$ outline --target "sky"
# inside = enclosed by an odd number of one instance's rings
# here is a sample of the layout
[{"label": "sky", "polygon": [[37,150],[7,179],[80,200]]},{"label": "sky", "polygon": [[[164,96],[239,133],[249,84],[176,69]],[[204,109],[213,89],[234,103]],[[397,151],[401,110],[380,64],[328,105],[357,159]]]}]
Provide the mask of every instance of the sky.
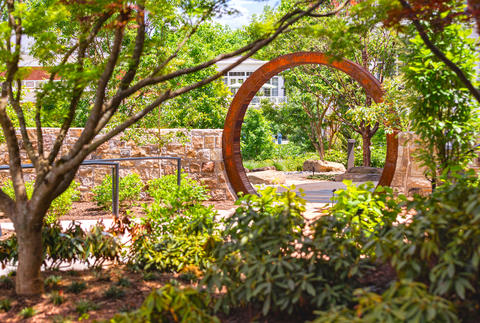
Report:
[{"label": "sky", "polygon": [[233,29],[237,29],[249,23],[251,18],[253,14],[262,14],[264,6],[268,5],[272,7],[276,7],[281,0],[229,0],[229,6],[240,12],[236,15],[223,17],[217,20],[219,23],[230,26]]}]

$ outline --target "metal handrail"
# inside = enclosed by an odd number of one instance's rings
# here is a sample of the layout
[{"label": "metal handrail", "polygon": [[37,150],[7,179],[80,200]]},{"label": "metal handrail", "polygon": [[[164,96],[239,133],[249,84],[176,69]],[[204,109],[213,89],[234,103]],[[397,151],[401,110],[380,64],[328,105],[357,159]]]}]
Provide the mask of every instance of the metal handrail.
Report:
[{"label": "metal handrail", "polygon": [[[82,161],[81,166],[92,166],[96,165],[101,166],[112,166],[112,212],[116,218],[118,218],[119,210],[119,169],[121,163],[117,162],[98,160],[87,160],[83,162]],[[33,164],[21,164],[21,168],[34,168]],[[10,169],[10,165],[0,165],[0,170],[6,170]]]}]

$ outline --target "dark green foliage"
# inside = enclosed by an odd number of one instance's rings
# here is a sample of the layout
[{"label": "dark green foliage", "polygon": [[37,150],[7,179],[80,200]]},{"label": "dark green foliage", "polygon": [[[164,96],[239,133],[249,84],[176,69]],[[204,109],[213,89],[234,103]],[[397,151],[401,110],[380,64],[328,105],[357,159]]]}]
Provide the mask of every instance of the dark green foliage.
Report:
[{"label": "dark green foliage", "polygon": [[85,290],[87,287],[86,283],[84,282],[73,281],[68,287],[67,285],[66,291],[71,293],[78,294]]},{"label": "dark green foliage", "polygon": [[[50,269],[57,269],[62,262],[74,262],[78,261],[85,262],[91,267],[97,267],[107,260],[112,261],[119,258],[121,250],[121,246],[115,237],[103,230],[106,228],[99,224],[91,228],[90,231],[84,231],[78,223],[73,222],[67,229],[63,230],[59,222],[44,225],[42,233],[44,253],[43,256],[45,266]],[[16,234],[0,242],[0,263],[5,265],[8,263],[16,263],[18,258]]]},{"label": "dark green foliage", "polygon": [[142,279],[145,281],[154,281],[158,279],[159,278],[157,274],[154,272],[144,272],[142,276]]},{"label": "dark green foliage", "polygon": [[11,304],[11,300],[7,298],[3,298],[5,299],[0,300],[0,310],[6,312],[7,312],[11,309],[12,305]]},{"label": "dark green foliage", "polygon": [[125,295],[125,290],[114,285],[111,285],[104,293],[104,297],[108,299],[119,299],[124,297]]},{"label": "dark green foliage", "polygon": [[108,322],[116,323],[139,322],[156,322],[161,323],[180,322],[187,323],[191,322],[196,323],[216,323],[220,322],[218,318],[209,314],[209,310],[210,299],[208,294],[200,292],[192,288],[185,288],[181,289],[177,287],[167,284],[161,288],[153,291],[145,300],[141,307],[136,311],[129,313],[124,313],[118,314]]},{"label": "dark green foliage", "polygon": [[[121,207],[126,207],[134,205],[140,198],[140,195],[143,189],[144,185],[139,175],[135,173],[133,173],[120,178],[119,186],[119,202]],[[112,202],[112,178],[110,175],[106,175],[101,184],[93,189],[94,199],[98,205],[103,207],[105,209],[111,210]]]},{"label": "dark green foliage", "polygon": [[455,314],[455,310],[451,302],[441,297],[430,294],[424,284],[413,282],[406,280],[393,283],[390,288],[380,295],[359,289],[355,293],[355,299],[358,304],[355,310],[349,309],[345,307],[337,307],[324,312],[315,312],[319,317],[311,323],[363,323],[386,322],[422,322],[426,323],[431,322],[458,322],[459,320]]},{"label": "dark green foliage", "polygon": [[13,289],[15,285],[13,280],[10,277],[2,275],[0,278],[0,288],[5,289]]},{"label": "dark green foliage", "polygon": [[75,311],[80,315],[82,315],[88,313],[89,311],[96,310],[100,307],[95,303],[89,300],[85,300],[87,299],[83,300],[79,300],[75,305]]},{"label": "dark green foliage", "polygon": [[61,305],[64,301],[65,300],[61,291],[53,291],[50,295],[50,301],[55,305]]},{"label": "dark green foliage", "polygon": [[[226,293],[216,303],[216,309],[222,308],[227,311],[231,308],[249,304],[258,305],[264,315],[271,312],[286,311],[290,313],[297,309],[328,308],[336,304],[350,304],[353,300],[353,292],[356,287],[360,287],[359,279],[364,271],[371,267],[368,256],[372,249],[369,240],[372,235],[386,231],[394,220],[399,209],[388,190],[376,196],[369,190],[373,187],[367,185],[359,188],[351,186],[338,194],[341,206],[334,208],[331,213],[320,217],[315,223],[313,236],[304,234],[305,222],[303,215],[305,202],[294,194],[292,190],[278,195],[273,187],[259,192],[260,196],[250,195],[240,198],[237,203],[241,205],[232,217],[227,219],[224,234],[224,243],[216,245],[214,252],[215,261],[208,269],[201,284],[205,286],[211,291],[225,289]],[[386,215],[382,215],[382,209],[386,209]]]},{"label": "dark green foliage", "polygon": [[44,279],[44,286],[49,289],[58,289],[59,287],[59,283],[60,283],[62,278],[61,276],[51,275]]},{"label": "dark green foliage", "polygon": [[127,278],[123,277],[120,277],[116,283],[116,285],[123,287],[130,287],[132,285],[131,281]]},{"label": "dark green foliage", "polygon": [[376,244],[377,255],[383,259],[389,261],[396,270],[399,277],[425,282],[433,294],[462,301],[457,306],[464,307],[473,312],[478,311],[478,300],[480,296],[480,199],[480,182],[477,175],[473,171],[465,175],[457,175],[454,183],[446,183],[436,189],[430,197],[416,197],[407,207],[416,213],[411,220],[394,226],[384,237],[380,237]]},{"label": "dark green foliage", "polygon": [[181,187],[177,187],[175,175],[169,175],[149,183],[148,193],[156,200],[150,205],[145,207],[146,216],[141,219],[142,223],[133,230],[134,241],[129,253],[130,263],[145,269],[172,272],[181,271],[185,266],[192,265],[204,268],[211,259],[209,248],[215,240],[216,225],[214,221],[215,212],[212,206],[206,207],[200,204],[208,197],[206,188],[195,181],[184,176]]}]

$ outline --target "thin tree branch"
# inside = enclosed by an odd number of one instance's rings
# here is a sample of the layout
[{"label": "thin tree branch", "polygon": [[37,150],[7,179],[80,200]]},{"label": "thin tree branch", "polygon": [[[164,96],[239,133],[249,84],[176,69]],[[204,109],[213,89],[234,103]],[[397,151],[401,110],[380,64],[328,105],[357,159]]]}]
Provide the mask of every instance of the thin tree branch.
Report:
[{"label": "thin tree branch", "polygon": [[413,12],[412,8],[409,3],[405,0],[399,0],[404,8],[412,11],[413,15],[412,21],[415,27],[426,46],[431,50],[433,54],[452,70],[473,96],[480,104],[480,90],[476,88],[459,67],[449,59],[446,56],[429,38],[426,32],[417,15]]}]

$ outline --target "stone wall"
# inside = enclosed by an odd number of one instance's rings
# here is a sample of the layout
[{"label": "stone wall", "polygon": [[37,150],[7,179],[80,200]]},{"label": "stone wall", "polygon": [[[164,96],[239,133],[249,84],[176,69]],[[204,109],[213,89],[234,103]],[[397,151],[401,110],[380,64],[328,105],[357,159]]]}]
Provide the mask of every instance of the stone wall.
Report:
[{"label": "stone wall", "polygon": [[[87,157],[87,159],[102,159],[132,157],[167,156],[182,157],[182,169],[192,177],[209,187],[212,200],[221,200],[234,199],[228,187],[222,156],[221,144],[222,130],[218,129],[187,130],[183,129],[162,129],[161,131],[153,130],[139,134],[133,130],[126,134],[121,134],[102,145],[97,150]],[[176,172],[176,160],[143,160],[121,162],[120,176],[135,172],[145,181]],[[104,166],[81,166],[75,180],[80,183],[80,190],[85,198],[91,198],[91,189],[102,181],[106,174],[110,174],[112,168]],[[84,129],[72,128],[65,139],[64,152],[73,145]],[[49,128],[43,131],[46,152],[51,148],[58,129]],[[0,165],[8,164],[8,155],[6,145],[0,143]],[[34,180],[33,171],[26,169],[25,174],[26,180]],[[8,178],[8,171],[0,171],[0,181],[2,182]],[[26,152],[22,151],[22,158],[24,163],[29,163]],[[29,129],[30,136],[34,138],[34,129]]]},{"label": "stone wall", "polygon": [[[424,175],[425,167],[422,167],[415,157],[415,153],[419,148],[414,134],[410,132],[403,132],[398,134],[399,144],[399,150],[395,174],[391,185],[394,190],[399,193],[409,195],[413,195],[414,193],[427,194],[431,192],[431,182],[426,179]],[[475,170],[480,171],[480,157],[475,159],[471,166]]]}]

